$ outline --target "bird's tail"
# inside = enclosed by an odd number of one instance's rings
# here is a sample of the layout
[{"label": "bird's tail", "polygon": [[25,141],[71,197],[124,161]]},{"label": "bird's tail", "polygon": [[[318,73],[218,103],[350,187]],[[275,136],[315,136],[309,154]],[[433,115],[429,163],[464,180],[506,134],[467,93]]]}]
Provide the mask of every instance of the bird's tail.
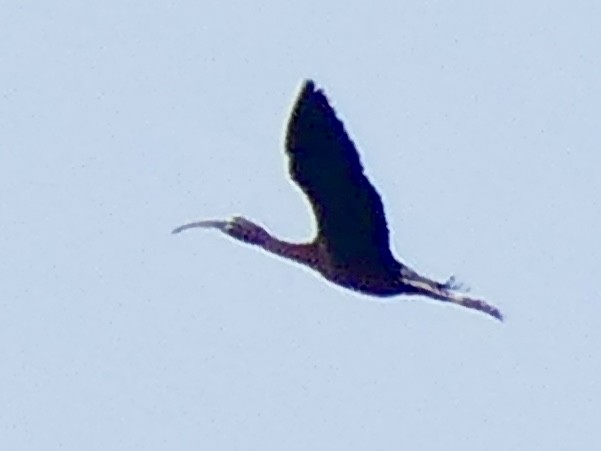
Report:
[{"label": "bird's tail", "polygon": [[418,278],[404,278],[403,282],[415,289],[415,294],[423,295],[432,298],[446,302],[450,302],[468,308],[480,311],[497,319],[503,322],[503,316],[500,310],[496,307],[482,300],[469,297],[462,293],[455,291],[447,285],[438,283],[422,277],[418,275]]}]

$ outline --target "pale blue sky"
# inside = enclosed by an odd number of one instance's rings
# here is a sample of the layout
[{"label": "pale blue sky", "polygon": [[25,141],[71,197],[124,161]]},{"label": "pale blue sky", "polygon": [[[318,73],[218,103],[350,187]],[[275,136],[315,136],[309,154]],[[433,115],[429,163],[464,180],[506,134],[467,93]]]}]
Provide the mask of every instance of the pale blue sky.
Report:
[{"label": "pale blue sky", "polygon": [[[601,261],[601,127],[601,7],[598,1],[264,2],[185,1],[179,2],[106,1],[94,2],[2,1],[0,8],[0,356],[0,450],[425,450],[546,450],[593,449],[600,439],[601,385],[601,293],[598,277]],[[507,314],[503,325],[483,315],[419,298],[378,302],[335,287],[310,272],[213,233],[196,231],[173,237],[169,230],[187,220],[244,214],[284,239],[303,240],[314,233],[307,203],[288,179],[282,146],[284,123],[302,79],[310,76],[324,88],[361,151],[367,173],[383,195],[397,255],[422,273],[442,280],[453,273]]]}]

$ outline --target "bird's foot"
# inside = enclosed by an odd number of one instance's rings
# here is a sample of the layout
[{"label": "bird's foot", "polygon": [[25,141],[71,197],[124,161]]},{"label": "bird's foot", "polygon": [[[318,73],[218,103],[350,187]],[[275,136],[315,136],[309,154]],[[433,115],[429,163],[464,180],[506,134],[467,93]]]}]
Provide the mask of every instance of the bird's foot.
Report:
[{"label": "bird's foot", "polygon": [[469,292],[469,286],[460,281],[458,281],[454,275],[451,275],[447,281],[445,283],[441,284],[442,288],[446,290],[464,292]]}]

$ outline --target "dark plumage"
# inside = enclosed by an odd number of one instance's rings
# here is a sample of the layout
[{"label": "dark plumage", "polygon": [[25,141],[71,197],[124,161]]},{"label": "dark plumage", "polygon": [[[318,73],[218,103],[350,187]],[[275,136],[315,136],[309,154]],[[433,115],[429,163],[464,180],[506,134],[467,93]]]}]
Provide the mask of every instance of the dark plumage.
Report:
[{"label": "dark plumage", "polygon": [[350,266],[359,264],[388,267],[394,260],[389,247],[389,235],[383,205],[380,197],[365,175],[356,149],[322,92],[315,89],[314,82],[308,81],[304,86],[293,109],[286,137],[286,147],[289,158],[291,178],[299,185],[310,201],[317,219],[319,239],[325,244],[331,257],[339,264]]},{"label": "dark plumage", "polygon": [[199,221],[177,227],[174,234],[193,227],[215,228],[239,240],[259,246],[268,251],[311,267],[336,284],[370,295],[389,296],[400,294],[422,295],[481,311],[502,321],[502,315],[497,308],[481,300],[470,298],[459,292],[452,277],[447,283],[439,283],[421,276],[394,258],[389,247],[389,234],[381,198],[364,173],[357,150],[322,91],[317,89],[312,81],[305,81],[297,98],[287,127],[286,142],[290,174],[309,199],[317,222],[318,234],[312,242],[304,244],[287,243],[273,237],[261,227],[243,218],[238,217],[225,221],[219,220]]}]

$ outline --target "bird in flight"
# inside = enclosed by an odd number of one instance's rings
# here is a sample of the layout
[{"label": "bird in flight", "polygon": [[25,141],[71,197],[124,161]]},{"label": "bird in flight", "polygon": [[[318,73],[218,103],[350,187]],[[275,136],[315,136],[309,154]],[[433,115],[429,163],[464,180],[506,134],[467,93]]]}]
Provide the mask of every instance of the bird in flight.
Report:
[{"label": "bird in flight", "polygon": [[446,282],[442,283],[423,277],[393,256],[389,246],[389,233],[381,198],[364,173],[357,150],[322,90],[317,89],[313,81],[307,80],[303,84],[294,105],[287,126],[285,145],[291,177],[309,199],[317,224],[317,235],[310,243],[289,243],[274,237],[262,227],[242,217],[237,217],[227,220],[201,220],[177,227],[172,233],[178,233],[191,228],[216,229],[233,238],[249,244],[258,246],[266,251],[307,266],[315,270],[328,280],[343,287],[372,296],[385,297],[397,295],[419,295],[477,310],[502,321],[503,317],[500,310],[484,301],[466,296],[452,277]]}]

